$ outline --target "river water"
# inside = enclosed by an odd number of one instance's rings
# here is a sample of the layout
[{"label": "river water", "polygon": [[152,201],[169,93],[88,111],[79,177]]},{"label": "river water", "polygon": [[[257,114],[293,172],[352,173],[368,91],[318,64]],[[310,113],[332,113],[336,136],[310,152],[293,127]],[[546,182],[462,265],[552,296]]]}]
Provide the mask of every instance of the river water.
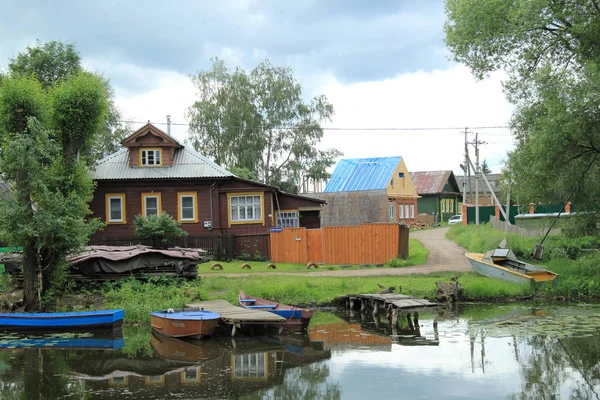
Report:
[{"label": "river water", "polygon": [[552,305],[513,304],[509,305],[475,305],[419,315],[418,323],[411,328],[404,317],[401,326],[393,329],[382,318],[375,321],[371,315],[321,311],[314,316],[307,335],[237,337],[233,339],[224,334],[203,341],[185,342],[154,335],[146,327],[124,327],[124,339],[111,333],[107,336],[86,334],[20,337],[12,334],[0,334],[0,399],[319,399],[600,399],[600,307],[588,305]]}]

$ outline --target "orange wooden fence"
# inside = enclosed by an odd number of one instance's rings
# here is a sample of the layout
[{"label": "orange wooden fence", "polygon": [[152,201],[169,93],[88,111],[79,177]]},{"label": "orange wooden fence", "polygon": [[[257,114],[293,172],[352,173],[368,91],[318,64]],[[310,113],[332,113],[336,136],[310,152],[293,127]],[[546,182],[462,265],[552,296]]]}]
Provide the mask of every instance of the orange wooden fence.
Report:
[{"label": "orange wooden fence", "polygon": [[360,226],[324,227],[320,229],[310,230],[303,228],[285,228],[278,232],[271,232],[271,258],[272,262],[306,263],[310,262],[330,264],[347,264],[351,265],[364,264],[382,264],[399,257],[407,257],[408,241],[408,228],[394,224],[364,224]]}]

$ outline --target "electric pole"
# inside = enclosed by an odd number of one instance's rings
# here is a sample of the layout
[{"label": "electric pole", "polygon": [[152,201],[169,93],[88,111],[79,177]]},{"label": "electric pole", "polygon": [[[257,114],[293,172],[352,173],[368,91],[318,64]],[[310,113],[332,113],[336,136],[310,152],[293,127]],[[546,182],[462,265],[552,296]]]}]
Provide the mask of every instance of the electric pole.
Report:
[{"label": "electric pole", "polygon": [[[466,200],[467,178],[467,172],[469,167],[468,156],[468,149],[467,132],[468,134],[467,128],[465,128],[464,133],[465,138],[464,141],[465,152],[464,154],[464,158],[463,177],[464,175],[463,184],[463,196],[462,200],[463,204],[466,204]],[[467,216],[463,216],[464,219]]]},{"label": "electric pole", "polygon": [[476,225],[479,225],[480,220],[479,217],[479,178],[481,174],[479,162],[479,144],[485,144],[486,142],[478,140],[478,133],[475,133],[475,140],[471,143],[475,148],[475,155],[476,159],[475,164],[475,192],[476,221]]}]

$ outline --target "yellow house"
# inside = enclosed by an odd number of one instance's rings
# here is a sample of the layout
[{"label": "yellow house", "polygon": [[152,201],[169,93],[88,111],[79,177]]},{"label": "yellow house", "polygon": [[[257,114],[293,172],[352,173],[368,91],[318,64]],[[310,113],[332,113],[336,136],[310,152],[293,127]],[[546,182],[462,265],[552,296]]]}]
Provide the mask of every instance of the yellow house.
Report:
[{"label": "yellow house", "polygon": [[366,191],[378,191],[385,190],[387,193],[389,221],[412,223],[416,221],[418,195],[402,156],[392,157],[364,158],[356,159],[342,159],[337,165],[323,193],[355,192]]}]

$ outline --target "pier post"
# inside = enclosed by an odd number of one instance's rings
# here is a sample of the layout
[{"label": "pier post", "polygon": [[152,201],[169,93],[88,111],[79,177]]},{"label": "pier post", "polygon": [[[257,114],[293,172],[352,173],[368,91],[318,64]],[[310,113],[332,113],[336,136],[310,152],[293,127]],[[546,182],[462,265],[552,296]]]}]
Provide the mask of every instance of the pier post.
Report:
[{"label": "pier post", "polygon": [[398,323],[398,312],[397,308],[394,307],[394,309],[392,311],[391,323],[393,328],[396,328]]},{"label": "pier post", "polygon": [[410,330],[414,330],[414,327],[413,322],[411,316],[411,314],[409,313],[407,313],[407,318],[408,326]]},{"label": "pier post", "polygon": [[419,324],[419,314],[418,312],[414,312],[413,316],[414,322],[414,323],[417,327]]}]

